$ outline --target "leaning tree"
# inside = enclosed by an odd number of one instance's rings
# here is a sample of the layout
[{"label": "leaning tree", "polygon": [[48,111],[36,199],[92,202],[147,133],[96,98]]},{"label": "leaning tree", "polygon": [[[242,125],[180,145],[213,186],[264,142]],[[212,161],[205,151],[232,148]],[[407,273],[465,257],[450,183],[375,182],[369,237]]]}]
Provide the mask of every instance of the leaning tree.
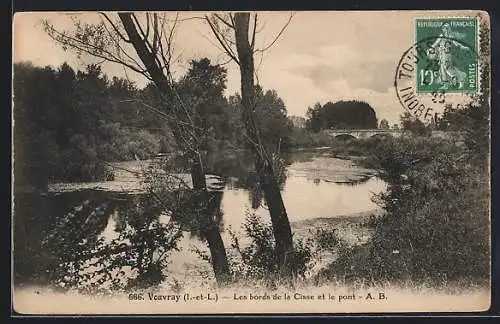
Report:
[{"label": "leaning tree", "polygon": [[198,128],[194,121],[194,109],[184,102],[176,89],[176,83],[172,73],[174,63],[176,59],[174,49],[174,37],[179,21],[178,13],[174,18],[167,17],[167,14],[151,13],[140,13],[120,12],[115,16],[101,12],[98,22],[90,23],[74,18],[72,30],[61,30],[57,28],[47,20],[43,23],[45,31],[65,49],[73,49],[78,55],[88,54],[101,60],[118,64],[142,75],[156,86],[163,103],[162,107],[153,107],[141,101],[145,108],[155,111],[160,118],[164,119],[172,131],[177,144],[188,162],[192,183],[193,194],[190,200],[195,206],[197,221],[200,231],[206,240],[211,254],[211,261],[218,285],[226,284],[230,277],[230,270],[224,244],[217,225],[212,216],[207,210],[210,200],[210,194],[207,189],[203,157],[198,134]]},{"label": "leaning tree", "polygon": [[244,125],[245,137],[253,153],[256,170],[259,176],[259,182],[269,210],[276,246],[276,260],[283,274],[288,275],[293,271],[294,250],[291,227],[273,165],[273,159],[263,144],[261,127],[256,121],[255,111],[256,107],[254,54],[264,52],[274,45],[290,23],[292,15],[271,43],[261,48],[256,48],[256,36],[258,32],[258,13],[254,13],[251,18],[250,13],[240,12],[242,13],[213,14],[205,16],[205,20],[208,24],[213,34],[224,51],[234,63],[239,66],[241,82],[242,121]]}]

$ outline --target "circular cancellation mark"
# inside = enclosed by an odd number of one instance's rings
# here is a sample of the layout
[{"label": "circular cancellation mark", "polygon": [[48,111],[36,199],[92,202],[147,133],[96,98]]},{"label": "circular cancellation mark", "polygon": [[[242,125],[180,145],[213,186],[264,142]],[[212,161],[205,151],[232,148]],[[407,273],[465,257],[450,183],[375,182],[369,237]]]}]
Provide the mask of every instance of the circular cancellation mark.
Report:
[{"label": "circular cancellation mark", "polygon": [[478,56],[474,48],[460,40],[440,35],[426,38],[418,42],[404,52],[398,63],[395,75],[394,83],[396,94],[401,105],[414,116],[427,122],[432,122],[437,114],[442,113],[446,105],[464,105],[471,101],[471,95],[477,93],[479,88],[478,75]]}]

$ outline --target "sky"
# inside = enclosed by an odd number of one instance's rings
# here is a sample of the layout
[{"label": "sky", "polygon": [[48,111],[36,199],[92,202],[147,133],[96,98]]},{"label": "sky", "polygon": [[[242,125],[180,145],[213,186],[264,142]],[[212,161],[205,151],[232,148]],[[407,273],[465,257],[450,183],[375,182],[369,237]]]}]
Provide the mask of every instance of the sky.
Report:
[{"label": "sky", "polygon": [[[436,12],[394,11],[376,12],[308,11],[294,13],[290,23],[273,46],[261,55],[256,53],[255,60],[259,84],[265,89],[275,89],[285,103],[289,115],[305,116],[308,107],[318,102],[322,104],[331,101],[356,99],[366,101],[375,109],[378,120],[387,119],[391,125],[399,122],[399,116],[404,110],[397,98],[394,86],[394,78],[400,57],[414,44],[414,17],[444,14]],[[36,12],[15,14],[13,29],[13,62],[30,61],[35,65],[58,67],[65,61],[74,68],[83,69],[87,64],[98,62],[93,58],[84,56],[80,58],[73,52],[64,50],[43,31],[40,20],[47,19],[58,28],[69,30],[72,26],[69,14]],[[176,76],[182,75],[191,59],[207,57],[215,63],[223,63],[227,61],[206,23],[198,19],[190,19],[181,21],[176,30],[174,51],[180,58],[174,70]],[[256,38],[256,48],[262,48],[272,42],[289,18],[291,12],[261,12],[259,16],[259,32]],[[144,86],[147,80],[142,76],[113,63],[103,63],[103,70],[109,76],[127,77],[140,86]],[[239,92],[240,85],[238,65],[233,62],[225,65],[228,70],[227,95]],[[100,21],[97,13],[88,12],[76,14],[81,21],[92,22]],[[192,12],[180,12],[179,18],[198,17],[206,13]],[[173,12],[167,15],[175,16]]]}]

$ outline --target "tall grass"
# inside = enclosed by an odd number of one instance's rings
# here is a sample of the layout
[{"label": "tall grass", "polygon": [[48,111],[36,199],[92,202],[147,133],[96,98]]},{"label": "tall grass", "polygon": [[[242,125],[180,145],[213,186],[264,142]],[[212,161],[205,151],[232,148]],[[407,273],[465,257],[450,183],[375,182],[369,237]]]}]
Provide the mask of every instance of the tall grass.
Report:
[{"label": "tall grass", "polygon": [[229,232],[231,240],[228,249],[228,253],[234,280],[232,285],[251,287],[266,287],[271,289],[275,289],[281,286],[293,285],[306,279],[307,271],[314,266],[314,257],[315,252],[312,239],[294,239],[294,251],[287,255],[286,258],[290,273],[284,274],[278,265],[274,237],[271,224],[262,220],[259,216],[251,212],[247,211],[242,235],[230,229]]}]

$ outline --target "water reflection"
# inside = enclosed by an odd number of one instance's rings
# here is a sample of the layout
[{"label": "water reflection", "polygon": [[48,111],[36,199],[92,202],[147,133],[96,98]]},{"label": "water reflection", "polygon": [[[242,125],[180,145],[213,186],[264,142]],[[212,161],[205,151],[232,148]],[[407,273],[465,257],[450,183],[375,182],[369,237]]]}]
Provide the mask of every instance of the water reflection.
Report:
[{"label": "water reflection", "polygon": [[[378,207],[371,200],[373,193],[378,193],[385,189],[386,183],[379,179],[374,177],[356,185],[352,185],[338,184],[334,182],[312,180],[299,174],[289,172],[288,177],[282,192],[290,221],[295,222],[307,219],[331,217],[340,217],[373,210]],[[229,190],[225,189],[221,207],[225,214],[225,221],[226,227],[230,225],[233,228],[240,229],[243,222],[245,214],[245,208],[253,208],[256,213],[266,220],[269,218],[267,209],[263,205],[256,206],[248,203],[248,196],[252,196],[252,193],[242,189],[236,190]]]},{"label": "water reflection", "polygon": [[[160,218],[164,207],[149,194],[131,194],[90,190],[38,196],[16,195],[17,206],[15,218],[17,220],[15,254],[16,282],[27,282],[41,284],[50,282],[60,287],[78,287],[82,290],[90,291],[94,289],[154,286],[163,280],[162,270],[167,264],[169,251],[173,249],[181,233],[180,228],[171,222],[164,222]],[[109,287],[102,286],[107,282]]]},{"label": "water reflection", "polygon": [[[134,271],[139,279],[135,284],[142,284],[140,279],[161,281],[161,271],[168,254],[164,247],[170,245],[179,233],[172,225],[171,214],[165,213],[165,208],[184,198],[184,204],[179,205],[178,212],[182,226],[179,230],[186,232],[180,244],[181,251],[175,257],[178,262],[190,262],[187,251],[189,244],[200,239],[196,224],[190,224],[196,217],[190,216],[189,192],[173,191],[161,194],[159,199],[146,192],[117,192],[93,190],[83,190],[40,195],[15,195],[15,267],[17,279],[35,278],[39,282],[51,281],[59,274],[55,271],[49,272],[45,269],[55,269],[54,265],[93,253],[103,247],[116,249],[117,254],[102,263],[112,267],[127,265]],[[372,172],[345,160],[333,159],[320,152],[301,152],[283,156],[281,162],[283,172],[279,172],[279,182],[290,221],[297,222],[308,219],[344,216],[371,210],[377,206],[371,201],[372,194],[383,190],[386,183],[374,177]],[[210,174],[211,194],[214,198],[213,220],[219,227],[226,245],[230,240],[224,230],[229,227],[239,230],[244,221],[247,210],[251,210],[266,221],[269,217],[250,154],[246,150],[209,158],[207,165]],[[170,264],[168,268],[182,270],[178,264]],[[68,266],[57,271],[69,271]],[[124,241],[128,243],[128,248],[123,246]],[[129,178],[123,180],[131,183]]]},{"label": "water reflection", "polygon": [[[258,174],[255,170],[253,163],[252,153],[247,150],[239,150],[223,155],[223,158],[215,158],[221,155],[215,154],[208,157],[207,166],[208,173],[214,174],[220,176],[226,184],[226,188],[230,190],[237,189],[246,189],[249,193],[248,199],[252,209],[257,209],[263,204],[265,204],[264,195],[260,187]],[[290,153],[282,156],[272,156],[273,167],[278,184],[281,190],[286,182],[286,168],[293,162]]]}]

